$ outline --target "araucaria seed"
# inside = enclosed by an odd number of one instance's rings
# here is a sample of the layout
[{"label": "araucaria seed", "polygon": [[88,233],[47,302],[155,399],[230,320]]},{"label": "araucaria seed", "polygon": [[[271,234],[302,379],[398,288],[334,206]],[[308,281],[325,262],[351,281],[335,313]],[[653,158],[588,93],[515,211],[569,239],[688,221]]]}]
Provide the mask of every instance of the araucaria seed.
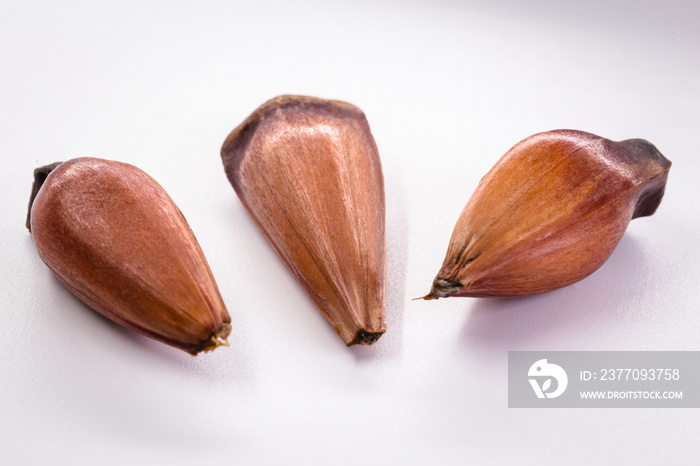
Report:
[{"label": "araucaria seed", "polygon": [[231,329],[230,318],[203,253],[184,217],[162,187],[152,178],[136,167],[123,163],[93,158],[78,158],[37,169],[27,223],[41,258],[66,287],[89,306],[110,319],[130,329],[195,355],[225,344]]},{"label": "araucaria seed", "polygon": [[525,139],[511,148],[482,179],[460,216],[451,238],[446,257],[426,299],[460,296],[483,297],[532,295],[549,291],[577,282],[597,270],[610,256],[633,218],[652,215],[661,201],[671,163],[649,142],[639,139],[616,142],[585,132],[570,130],[558,130],[538,134]]},{"label": "araucaria seed", "polygon": [[280,96],[263,104],[228,136],[221,151],[226,174],[237,194],[269,241],[322,313],[336,330],[347,345],[374,343],[385,331],[385,224],[383,176],[377,148],[363,112],[353,105],[343,102],[300,96]]}]

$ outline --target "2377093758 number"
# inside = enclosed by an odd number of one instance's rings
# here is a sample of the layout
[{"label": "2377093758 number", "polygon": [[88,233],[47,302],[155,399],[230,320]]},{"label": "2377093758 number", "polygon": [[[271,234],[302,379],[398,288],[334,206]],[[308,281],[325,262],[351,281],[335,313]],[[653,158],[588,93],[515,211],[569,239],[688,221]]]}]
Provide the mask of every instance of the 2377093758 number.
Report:
[{"label": "2377093758 number", "polygon": [[652,381],[657,380],[676,381],[680,379],[679,369],[628,369],[602,369],[600,380],[616,381],[631,380],[648,380]]}]

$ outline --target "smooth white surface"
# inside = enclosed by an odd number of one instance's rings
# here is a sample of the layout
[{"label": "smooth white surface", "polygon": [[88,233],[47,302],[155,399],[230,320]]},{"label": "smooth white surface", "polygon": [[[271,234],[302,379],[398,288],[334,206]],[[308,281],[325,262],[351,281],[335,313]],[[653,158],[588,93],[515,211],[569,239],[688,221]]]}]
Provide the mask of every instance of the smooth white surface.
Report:
[{"label": "smooth white surface", "polygon": [[[309,1],[301,2],[148,1],[86,2],[2,2],[0,8],[0,155],[2,163],[0,323],[0,464],[120,465],[163,464],[698,464],[700,412],[690,409],[515,410],[507,408],[507,350],[700,350],[699,240],[700,8],[698,2],[432,2]],[[224,175],[218,151],[226,135],[263,101],[286,92],[352,101],[366,112],[382,157],[387,195],[387,332],[375,346],[347,348],[320,315],[245,212]],[[647,138],[673,162],[666,197],[655,216],[634,221],[609,261],[596,274],[566,289],[530,298],[510,300],[464,299],[410,301],[426,293],[441,263],[454,223],[479,179],[509,147],[530,134],[556,128],[581,129],[614,139]],[[79,156],[93,156],[130,162],[156,177],[183,211],[207,256],[233,320],[232,346],[196,358],[118,327],[89,309],[62,287],[38,257],[23,221],[34,167]]]}]

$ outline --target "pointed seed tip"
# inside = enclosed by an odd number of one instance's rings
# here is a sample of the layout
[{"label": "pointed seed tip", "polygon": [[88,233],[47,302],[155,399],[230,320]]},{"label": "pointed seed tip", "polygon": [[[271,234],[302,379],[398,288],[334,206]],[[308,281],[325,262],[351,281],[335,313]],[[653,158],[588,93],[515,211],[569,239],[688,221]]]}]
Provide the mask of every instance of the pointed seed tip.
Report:
[{"label": "pointed seed tip", "polygon": [[362,329],[357,332],[354,339],[346,345],[351,346],[356,344],[365,345],[371,345],[377,341],[384,333],[384,331],[376,332],[369,332]]},{"label": "pointed seed tip", "polygon": [[429,300],[449,297],[456,293],[464,287],[464,285],[458,281],[454,280],[448,280],[436,277],[433,282],[432,287],[428,295],[422,298],[425,300]]},{"label": "pointed seed tip", "polygon": [[413,298],[412,301],[421,300],[434,300],[439,299],[439,297],[434,295],[431,289],[431,292],[426,295],[421,297]]},{"label": "pointed seed tip", "polygon": [[208,352],[212,351],[220,346],[228,347],[231,345],[227,340],[231,330],[231,323],[222,323],[219,327],[216,332],[211,335],[209,339],[200,344],[197,348],[196,348],[189,352],[194,356],[201,352]]}]

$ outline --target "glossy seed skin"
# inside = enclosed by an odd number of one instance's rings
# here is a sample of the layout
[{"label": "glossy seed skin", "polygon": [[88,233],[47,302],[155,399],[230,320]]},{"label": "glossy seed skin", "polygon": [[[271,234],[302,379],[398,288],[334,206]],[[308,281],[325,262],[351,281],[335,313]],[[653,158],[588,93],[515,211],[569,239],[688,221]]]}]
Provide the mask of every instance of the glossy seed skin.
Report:
[{"label": "glossy seed skin", "polygon": [[585,132],[573,130],[555,130],[534,135],[522,141],[509,150],[482,179],[460,216],[453,232],[444,262],[426,299],[454,296],[479,297],[503,297],[524,296],[547,292],[577,282],[594,272],[607,260],[622,237],[631,219],[653,214],[661,201],[671,163],[648,141],[637,139],[616,142]]},{"label": "glossy seed skin", "polygon": [[265,103],[232,132],[225,141],[221,152],[226,174],[237,194],[268,240],[322,313],[347,345],[374,343],[385,331],[385,223],[383,174],[377,148],[364,115],[360,109],[348,103],[302,96],[280,96]]},{"label": "glossy seed skin", "polygon": [[146,173],[129,164],[95,158],[77,158],[35,171],[38,183],[30,210],[28,222],[39,256],[66,287],[89,306],[110,319],[130,329],[195,355],[226,344],[231,320],[207,262],[195,237],[182,214],[161,186]]}]

